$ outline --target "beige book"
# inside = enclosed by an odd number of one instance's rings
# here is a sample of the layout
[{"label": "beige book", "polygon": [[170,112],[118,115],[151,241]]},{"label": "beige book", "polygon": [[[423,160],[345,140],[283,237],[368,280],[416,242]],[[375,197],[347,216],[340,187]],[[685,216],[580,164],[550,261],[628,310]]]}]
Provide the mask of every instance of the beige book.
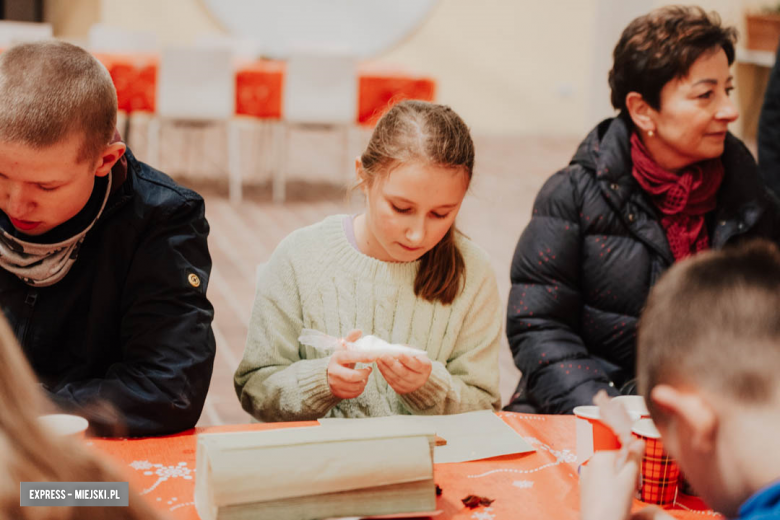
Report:
[{"label": "beige book", "polygon": [[[250,510],[253,518],[265,517],[264,509],[276,511],[274,518],[309,518],[313,511],[322,518],[344,514],[387,514],[435,509],[435,487],[433,483],[433,450],[435,435],[429,428],[411,427],[381,427],[368,423],[348,431],[334,431],[320,427],[294,428],[266,431],[208,434],[199,435],[197,445],[197,465],[195,499],[196,507],[203,520],[222,518],[248,518]],[[398,498],[404,493],[417,498],[408,504]]]},{"label": "beige book", "polygon": [[217,520],[316,520],[327,518],[376,516],[436,510],[435,485],[433,479],[421,481],[361,489],[321,495],[315,495],[264,502],[223,507],[218,510]]}]

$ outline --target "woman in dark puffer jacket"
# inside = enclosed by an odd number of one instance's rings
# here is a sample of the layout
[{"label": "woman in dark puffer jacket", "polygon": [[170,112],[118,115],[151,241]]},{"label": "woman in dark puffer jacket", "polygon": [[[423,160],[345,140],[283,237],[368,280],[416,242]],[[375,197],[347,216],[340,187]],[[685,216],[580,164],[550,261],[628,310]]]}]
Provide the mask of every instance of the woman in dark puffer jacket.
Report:
[{"label": "woman in dark puffer jacket", "polygon": [[570,413],[575,406],[591,403],[595,393],[603,388],[612,396],[633,379],[635,371],[635,331],[638,318],[652,284],[676,261],[709,248],[718,249],[755,236],[778,240],[780,210],[758,178],[754,159],[741,141],[727,132],[727,125],[739,117],[729,95],[733,85],[729,68],[734,59],[735,29],[722,27],[718,16],[693,7],[666,7],[634,20],[624,31],[614,51],[614,64],[609,76],[613,105],[621,114],[598,125],[581,144],[568,167],[550,177],[535,200],[532,219],[519,240],[511,268],[512,287],[508,304],[507,334],[517,367],[522,371],[522,378],[508,410],[545,413]]}]

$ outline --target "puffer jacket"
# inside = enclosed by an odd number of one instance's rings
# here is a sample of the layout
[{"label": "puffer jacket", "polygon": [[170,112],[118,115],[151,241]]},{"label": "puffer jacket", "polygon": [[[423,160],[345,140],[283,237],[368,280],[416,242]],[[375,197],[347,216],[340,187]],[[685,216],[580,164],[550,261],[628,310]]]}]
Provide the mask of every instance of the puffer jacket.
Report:
[{"label": "puffer jacket", "polygon": [[[553,175],[543,186],[536,199],[531,220],[518,241],[511,268],[511,287],[507,312],[507,335],[516,365],[523,375],[508,410],[545,413],[570,413],[577,405],[592,404],[592,397],[602,388],[612,396],[635,377],[636,326],[651,287],[674,262],[657,208],[632,176],[629,126],[620,118],[603,121],[582,141],[569,166]],[[711,248],[717,249],[751,238],[762,237],[778,241],[780,224],[777,200],[768,193],[758,176],[755,161],[743,143],[729,133],[722,158],[725,176],[718,194],[717,208],[706,216]]]},{"label": "puffer jacket", "polygon": [[764,99],[760,115],[757,134],[758,162],[759,173],[767,187],[772,190],[775,195],[780,197],[780,46],[778,46],[774,65],[771,71],[765,92]]},{"label": "puffer jacket", "polygon": [[199,418],[210,383],[215,353],[215,341],[211,326],[214,311],[205,294],[212,264],[207,245],[208,228],[203,200],[198,194],[180,186],[162,173],[136,160],[128,149],[126,170],[119,161],[112,171],[112,189],[104,211],[84,239],[75,263],[63,279],[48,287],[30,287],[7,270],[0,269],[0,305],[44,389],[62,407],[87,417],[98,434],[141,436],[167,434],[193,427]]}]

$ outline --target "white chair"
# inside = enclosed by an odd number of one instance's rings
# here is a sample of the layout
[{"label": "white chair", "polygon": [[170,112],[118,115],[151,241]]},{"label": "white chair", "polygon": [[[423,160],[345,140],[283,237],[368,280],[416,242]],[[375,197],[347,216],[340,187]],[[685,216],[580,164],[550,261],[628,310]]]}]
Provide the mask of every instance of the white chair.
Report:
[{"label": "white chair", "polygon": [[277,168],[273,181],[273,198],[275,202],[283,202],[286,197],[286,176],[287,178],[290,132],[294,126],[317,125],[327,127],[343,133],[343,164],[345,179],[350,170],[350,162],[347,156],[349,140],[349,130],[356,120],[357,110],[358,86],[357,59],[354,55],[320,50],[316,51],[297,52],[290,55],[287,64],[283,97],[283,120],[285,127],[284,145],[281,155],[281,166]]},{"label": "white chair", "polygon": [[240,203],[242,196],[242,184],[239,159],[239,130],[233,120],[235,112],[235,72],[230,50],[215,48],[176,47],[164,49],[161,56],[157,82],[156,105],[157,117],[149,123],[149,154],[150,160],[159,160],[159,145],[160,125],[162,121],[182,121],[192,123],[202,123],[225,122],[227,127],[228,170],[230,199],[232,203]]},{"label": "white chair", "polygon": [[241,60],[257,60],[261,55],[257,41],[251,38],[243,38],[222,34],[204,34],[196,37],[194,41],[194,46],[202,48],[216,48],[227,49],[231,51],[234,58]]},{"label": "white chair", "polygon": [[0,47],[5,48],[9,47],[15,44],[35,41],[49,39],[53,37],[52,25],[47,23],[18,22],[14,21],[0,21]]},{"label": "white chair", "polygon": [[88,38],[89,49],[94,52],[113,53],[144,52],[156,52],[158,49],[158,39],[156,34],[152,31],[133,31],[118,27],[111,26],[103,23],[95,23],[90,28]]}]

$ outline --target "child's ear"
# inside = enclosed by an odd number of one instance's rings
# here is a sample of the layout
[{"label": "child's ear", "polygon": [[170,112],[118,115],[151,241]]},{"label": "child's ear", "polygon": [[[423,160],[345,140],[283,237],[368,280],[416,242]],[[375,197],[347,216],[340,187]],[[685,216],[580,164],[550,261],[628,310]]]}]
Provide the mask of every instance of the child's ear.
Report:
[{"label": "child's ear", "polygon": [[367,182],[367,176],[362,164],[360,156],[355,158],[355,164],[356,178],[359,188],[365,193]]},{"label": "child's ear", "polygon": [[355,162],[356,180],[361,183],[364,179],[364,173],[363,171],[361,158],[359,156],[355,158]]},{"label": "child's ear", "polygon": [[678,442],[683,443],[688,447],[703,453],[707,453],[715,450],[718,425],[718,417],[714,410],[699,392],[692,390],[682,390],[669,385],[662,384],[653,388],[650,396],[655,407],[665,416],[669,428],[675,427]]},{"label": "child's ear", "polygon": [[109,173],[116,162],[124,155],[126,148],[125,142],[116,142],[108,145],[103,151],[99,157],[95,174],[96,177],[104,177]]}]

